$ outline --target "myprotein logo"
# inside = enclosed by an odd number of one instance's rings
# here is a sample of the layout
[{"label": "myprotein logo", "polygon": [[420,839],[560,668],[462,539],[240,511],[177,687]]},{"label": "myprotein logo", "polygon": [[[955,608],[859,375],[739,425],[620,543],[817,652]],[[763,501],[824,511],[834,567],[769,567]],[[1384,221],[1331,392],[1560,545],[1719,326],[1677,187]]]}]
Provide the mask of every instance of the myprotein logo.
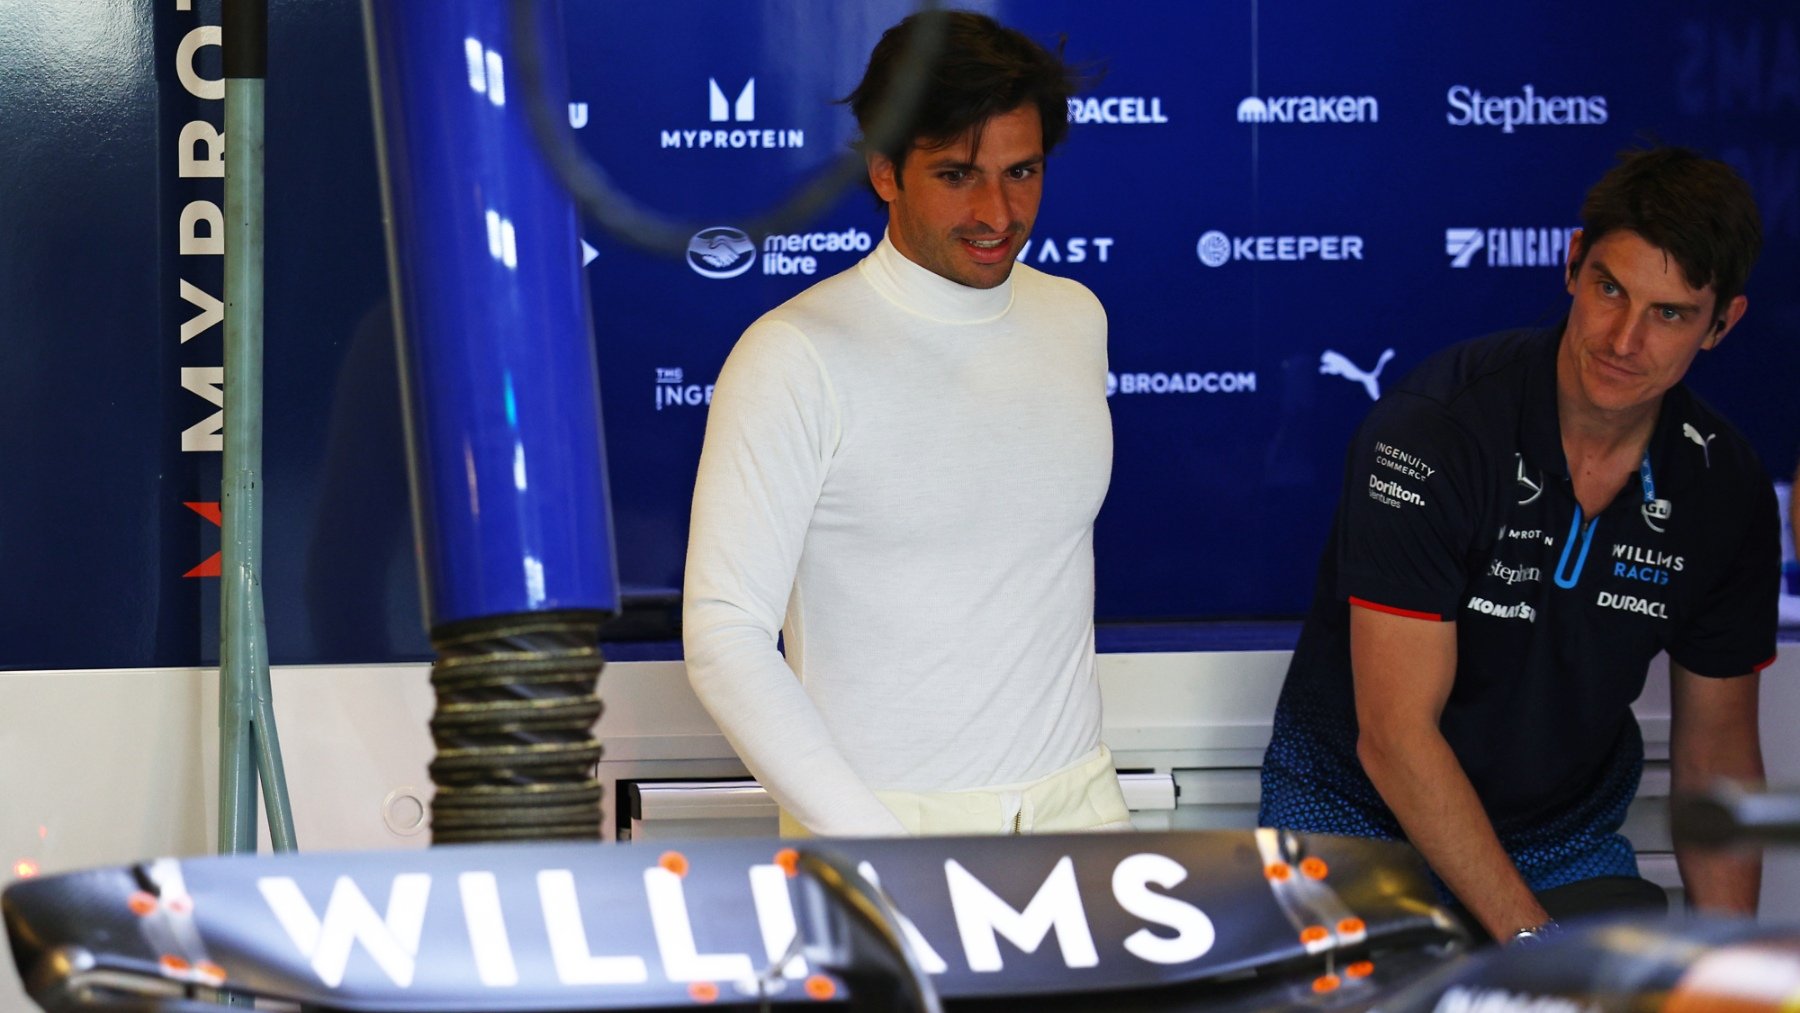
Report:
[{"label": "myprotein logo", "polygon": [[1608,105],[1606,96],[1543,96],[1538,94],[1532,84],[1526,84],[1519,95],[1488,95],[1468,85],[1452,85],[1446,96],[1450,108],[1446,114],[1447,122],[1453,126],[1499,126],[1502,133],[1512,134],[1520,126],[1577,126],[1602,125],[1608,122]]},{"label": "myprotein logo", "polygon": [[707,128],[660,130],[661,148],[714,149],[801,148],[805,145],[804,130],[795,128],[760,128],[755,125],[757,93],[755,77],[750,77],[739,87],[714,77],[708,77],[707,85]]},{"label": "myprotein logo", "polygon": [[715,386],[710,383],[702,385],[686,382],[684,367],[656,367],[655,405],[656,411],[671,408],[710,406]]},{"label": "myprotein logo", "polygon": [[1106,396],[1149,394],[1153,395],[1234,394],[1256,393],[1257,388],[1257,375],[1254,371],[1158,372],[1116,372],[1108,371]]},{"label": "myprotein logo", "polygon": [[755,80],[752,76],[737,95],[735,103],[728,103],[726,95],[716,79],[709,78],[709,120],[716,123],[731,120],[742,122],[755,121]]},{"label": "myprotein logo", "polygon": [[759,246],[745,231],[729,226],[714,226],[695,234],[688,245],[687,260],[690,267],[704,277],[720,280],[738,277],[760,265],[762,274],[769,276],[811,276],[819,273],[825,255],[867,253],[875,245],[872,233],[854,228],[837,231],[766,235]]},{"label": "myprotein logo", "polygon": [[1378,100],[1372,96],[1328,96],[1247,97],[1236,106],[1237,122],[1255,124],[1316,124],[1327,123],[1350,124],[1374,123],[1379,121]]},{"label": "myprotein logo", "polygon": [[1069,98],[1068,103],[1068,122],[1075,124],[1142,125],[1158,125],[1170,122],[1169,118],[1163,113],[1161,97],[1097,97]]},{"label": "myprotein logo", "polygon": [[[224,78],[201,76],[208,65],[207,50],[224,46],[220,25],[199,23],[199,13],[184,15],[178,43],[157,53],[187,96],[196,100],[191,121],[169,125],[165,143],[173,142],[176,177],[169,191],[184,199],[174,229],[165,231],[165,254],[174,254],[179,296],[185,302],[176,333],[164,336],[180,348],[163,360],[178,363],[174,376],[164,374],[164,383],[178,382],[184,393],[175,420],[181,453],[222,453],[225,427],[223,345],[227,307],[222,297],[222,267],[225,241],[224,198],[224,133],[215,123],[221,115],[225,91]],[[189,541],[210,540],[217,535],[196,533],[195,526],[222,526],[222,511],[218,501],[188,501],[178,537]],[[190,578],[215,578],[221,575],[221,555],[216,552],[182,574]]]},{"label": "myprotein logo", "polygon": [[1299,235],[1231,236],[1219,230],[1209,230],[1200,236],[1196,248],[1198,259],[1206,266],[1216,268],[1237,261],[1268,262],[1334,261],[1363,260],[1364,238],[1354,235]]},{"label": "myprotein logo", "polygon": [[1466,269],[1477,263],[1489,267],[1510,268],[1564,267],[1571,237],[1578,230],[1574,227],[1452,227],[1445,230],[1445,252],[1453,269]]}]

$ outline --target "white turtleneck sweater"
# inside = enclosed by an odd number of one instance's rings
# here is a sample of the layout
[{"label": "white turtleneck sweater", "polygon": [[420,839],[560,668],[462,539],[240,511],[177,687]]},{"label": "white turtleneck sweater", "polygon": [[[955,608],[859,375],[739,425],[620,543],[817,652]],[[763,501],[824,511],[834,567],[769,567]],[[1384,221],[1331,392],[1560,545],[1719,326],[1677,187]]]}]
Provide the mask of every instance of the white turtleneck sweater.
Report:
[{"label": "white turtleneck sweater", "polygon": [[748,767],[782,807],[817,835],[903,834],[874,790],[951,791],[1034,780],[1079,760],[1098,747],[1101,719],[1093,642],[1093,522],[1109,485],[1112,448],[1106,393],[1106,320],[1098,300],[1081,284],[1015,264],[1008,282],[986,291],[957,284],[910,261],[885,238],[865,261],[812,287],[754,322],[732,350],[716,383],[695,490],[685,579],[684,648],[693,688]]}]

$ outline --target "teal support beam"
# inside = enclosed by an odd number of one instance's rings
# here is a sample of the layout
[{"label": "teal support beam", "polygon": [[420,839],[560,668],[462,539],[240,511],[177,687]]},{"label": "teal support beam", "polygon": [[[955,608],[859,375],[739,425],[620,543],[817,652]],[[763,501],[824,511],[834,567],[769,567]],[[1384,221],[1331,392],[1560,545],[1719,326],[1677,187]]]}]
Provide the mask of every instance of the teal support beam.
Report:
[{"label": "teal support beam", "polygon": [[225,80],[225,344],[222,586],[221,590],[219,851],[223,853],[255,852],[257,845],[255,804],[259,779],[267,808],[271,838],[277,851],[293,850],[297,845],[274,717],[261,584],[262,516],[261,458],[263,425],[264,99],[266,52],[266,7],[261,0],[235,0],[222,6]]}]

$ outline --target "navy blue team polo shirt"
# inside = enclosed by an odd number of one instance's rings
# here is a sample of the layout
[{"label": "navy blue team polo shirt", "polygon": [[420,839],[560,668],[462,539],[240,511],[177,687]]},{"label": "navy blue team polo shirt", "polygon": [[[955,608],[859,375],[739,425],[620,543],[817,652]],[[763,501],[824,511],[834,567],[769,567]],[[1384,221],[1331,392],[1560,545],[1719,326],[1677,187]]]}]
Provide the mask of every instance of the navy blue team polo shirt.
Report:
[{"label": "navy blue team polo shirt", "polygon": [[1557,422],[1556,355],[1563,328],[1495,334],[1438,352],[1378,402],[1352,441],[1338,510],[1306,623],[1286,677],[1264,766],[1260,821],[1264,826],[1382,838],[1405,836],[1360,766],[1348,634],[1350,604],[1457,625],[1457,673],[1439,726],[1479,795],[1503,845],[1532,889],[1541,890],[1595,876],[1637,874],[1631,845],[1618,833],[1642,772],[1643,744],[1630,706],[1644,686],[1648,663],[1661,651],[1702,677],[1732,677],[1759,670],[1774,660],[1780,559],[1778,514],[1771,485],[1750,446],[1735,429],[1681,384],[1667,391],[1640,473],[1598,517],[1585,517],[1573,493]]}]

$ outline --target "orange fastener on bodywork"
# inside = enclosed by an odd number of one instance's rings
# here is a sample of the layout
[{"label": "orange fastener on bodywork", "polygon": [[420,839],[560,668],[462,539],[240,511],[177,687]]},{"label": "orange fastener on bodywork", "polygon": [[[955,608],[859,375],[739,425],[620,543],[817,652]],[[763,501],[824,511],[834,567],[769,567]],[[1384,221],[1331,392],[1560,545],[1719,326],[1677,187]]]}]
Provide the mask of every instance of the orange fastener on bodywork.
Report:
[{"label": "orange fastener on bodywork", "polygon": [[188,961],[181,957],[174,955],[165,955],[160,958],[160,964],[168,973],[183,974],[189,971],[191,966]]},{"label": "orange fastener on bodywork", "polygon": [[661,855],[658,861],[658,865],[665,870],[679,877],[685,877],[689,870],[688,860],[681,853],[671,851]]},{"label": "orange fastener on bodywork", "polygon": [[132,894],[128,900],[129,909],[135,914],[141,917],[155,913],[158,906],[157,898],[145,891],[137,891]]},{"label": "orange fastener on bodywork", "polygon": [[1330,933],[1322,926],[1315,925],[1305,928],[1300,934],[1300,941],[1304,944],[1309,944],[1325,940]]},{"label": "orange fastener on bodywork", "polygon": [[195,968],[198,973],[215,982],[223,982],[227,976],[225,969],[218,964],[208,961],[200,961]]},{"label": "orange fastener on bodywork", "polygon": [[1366,931],[1366,923],[1359,918],[1352,917],[1344,919],[1338,923],[1338,933],[1346,935],[1352,935]]},{"label": "orange fastener on bodywork", "polygon": [[1374,972],[1374,964],[1370,961],[1359,961],[1348,966],[1345,971],[1347,977],[1359,979],[1368,977]]},{"label": "orange fastener on bodywork", "polygon": [[824,1001],[834,998],[837,993],[836,985],[830,978],[823,975],[812,975],[806,979],[804,987],[808,996],[815,1000]]},{"label": "orange fastener on bodywork", "polygon": [[1331,992],[1337,989],[1341,983],[1340,979],[1335,975],[1328,974],[1319,977],[1314,981],[1312,987],[1315,993],[1323,994]]},{"label": "orange fastener on bodywork", "polygon": [[691,998],[698,1002],[709,1003],[716,1001],[720,993],[719,987],[715,984],[710,982],[694,982],[689,985],[688,991]]},{"label": "orange fastener on bodywork", "polygon": [[1312,879],[1317,880],[1324,879],[1329,871],[1327,863],[1316,857],[1309,857],[1302,862],[1300,867],[1303,874]]},{"label": "orange fastener on bodywork", "polygon": [[778,851],[774,857],[775,864],[781,868],[789,878],[795,877],[797,873],[798,854],[796,850],[791,848],[785,848]]},{"label": "orange fastener on bodywork", "polygon": [[1276,862],[1267,866],[1265,870],[1266,878],[1272,881],[1281,882],[1288,880],[1291,875],[1291,868],[1286,863]]}]

